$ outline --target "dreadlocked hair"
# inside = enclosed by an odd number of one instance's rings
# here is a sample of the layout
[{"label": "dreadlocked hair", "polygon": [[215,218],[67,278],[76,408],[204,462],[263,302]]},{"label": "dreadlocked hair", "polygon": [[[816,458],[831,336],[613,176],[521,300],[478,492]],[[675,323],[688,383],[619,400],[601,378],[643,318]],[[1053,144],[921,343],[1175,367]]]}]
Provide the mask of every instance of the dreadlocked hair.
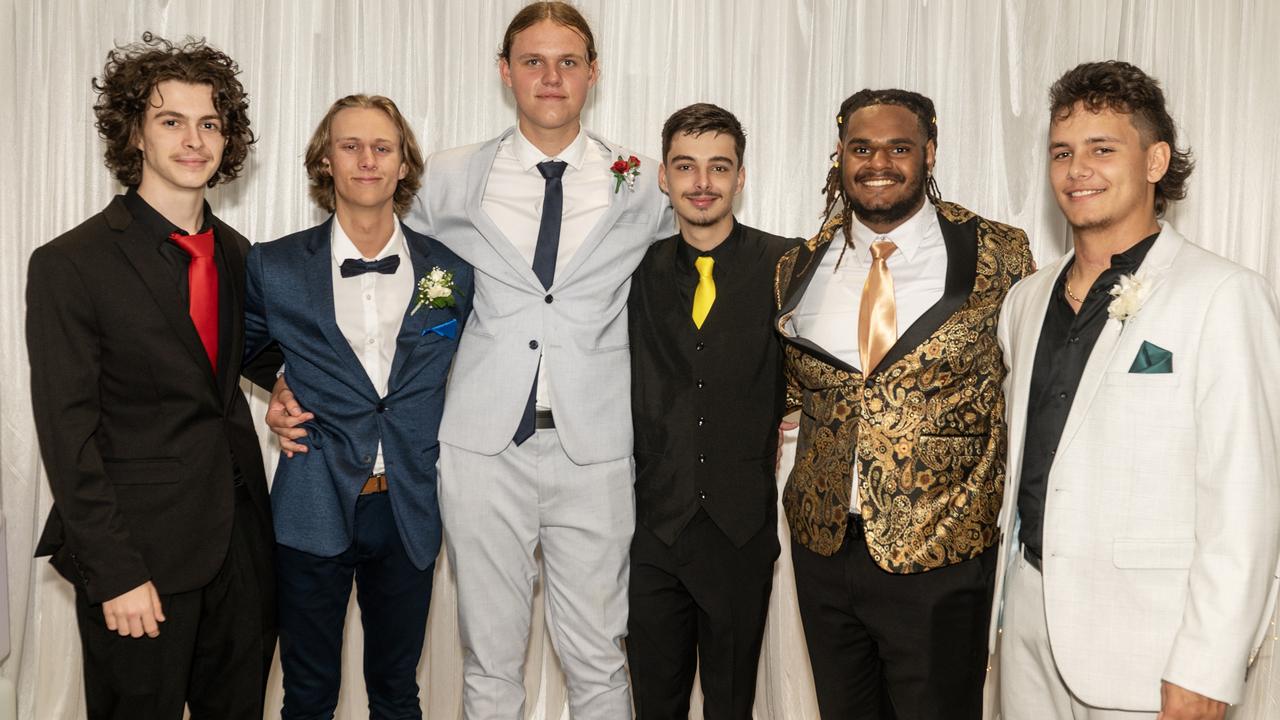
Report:
[{"label": "dreadlocked hair", "polygon": [[[879,90],[863,89],[844,100],[837,116],[837,137],[843,141],[845,127],[843,123],[861,108],[878,105],[892,105],[904,108],[915,115],[927,141],[932,141],[937,147],[937,132],[936,113],[932,100],[922,94],[900,89],[885,89]],[[836,151],[829,156],[832,161],[823,189],[826,198],[823,214],[823,232],[827,231],[829,225],[834,225],[833,214],[839,204],[838,226],[842,231],[846,247],[852,244],[851,227],[852,211],[846,199]],[[933,174],[929,173],[925,188],[926,198],[935,205],[942,203],[942,197]]]}]

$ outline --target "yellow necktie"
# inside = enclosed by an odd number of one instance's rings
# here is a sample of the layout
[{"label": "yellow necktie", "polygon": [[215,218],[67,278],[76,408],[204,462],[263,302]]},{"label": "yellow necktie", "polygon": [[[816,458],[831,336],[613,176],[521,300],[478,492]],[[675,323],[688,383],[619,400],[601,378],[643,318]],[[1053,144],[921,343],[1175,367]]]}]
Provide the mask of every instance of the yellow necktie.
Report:
[{"label": "yellow necktie", "polygon": [[871,248],[872,264],[863,288],[860,307],[858,332],[861,366],[864,377],[871,373],[897,339],[896,310],[892,277],[887,267],[887,259],[897,248],[892,241],[883,240],[873,243]]},{"label": "yellow necktie", "polygon": [[709,256],[702,256],[695,259],[695,266],[699,274],[699,281],[694,294],[692,309],[692,318],[696,327],[700,329],[706,318],[716,298],[715,286],[712,275],[714,262],[713,258]]}]

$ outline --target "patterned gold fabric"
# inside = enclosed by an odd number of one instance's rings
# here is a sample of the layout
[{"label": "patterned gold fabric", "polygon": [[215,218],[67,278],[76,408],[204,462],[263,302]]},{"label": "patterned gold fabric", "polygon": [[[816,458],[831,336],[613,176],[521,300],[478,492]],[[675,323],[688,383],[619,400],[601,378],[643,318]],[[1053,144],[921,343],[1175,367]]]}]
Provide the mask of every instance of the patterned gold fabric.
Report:
[{"label": "patterned gold fabric", "polygon": [[[802,345],[787,341],[785,351],[789,409],[802,408],[796,463],[782,497],[794,541],[822,555],[832,555],[843,543],[852,490],[851,464],[856,458],[862,490],[861,510],[871,557],[886,571],[903,574],[922,572],[968,560],[995,544],[1005,475],[1006,433],[1002,387],[1006,368],[994,333],[1000,306],[1010,286],[1034,268],[1024,231],[984,219],[953,203],[941,203],[937,209],[943,224],[958,225],[977,245],[976,277],[970,295],[932,334],[873,375],[869,387],[860,372],[847,372]],[[834,218],[812,240],[782,256],[776,273],[775,299],[780,309],[786,305],[790,283],[806,273],[818,249],[834,240],[842,243],[841,218]],[[780,330],[790,318],[786,313],[778,318]]]}]

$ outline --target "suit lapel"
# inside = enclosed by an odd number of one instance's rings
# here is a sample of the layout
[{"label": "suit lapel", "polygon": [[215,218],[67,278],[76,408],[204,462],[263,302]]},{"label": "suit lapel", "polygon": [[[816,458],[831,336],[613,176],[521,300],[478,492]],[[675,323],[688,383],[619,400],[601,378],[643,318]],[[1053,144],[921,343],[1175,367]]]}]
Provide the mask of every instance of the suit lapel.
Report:
[{"label": "suit lapel", "polygon": [[[1095,397],[1118,348],[1124,327],[1121,321],[1109,317],[1086,364],[1058,446],[1065,449],[1084,422]],[[1143,305],[1149,305],[1159,300],[1157,294],[1169,267],[1186,240],[1167,223],[1137,272],[1146,276],[1152,287]]]},{"label": "suit lapel", "polygon": [[943,296],[911,325],[906,329],[873,370],[871,374],[893,364],[927,340],[967,301],[973,290],[977,267],[976,216],[962,224],[954,224],[938,213],[938,219],[947,253],[947,267]]},{"label": "suit lapel", "polygon": [[[1038,345],[1051,294],[1062,269],[1072,256],[1067,255],[1023,281],[1027,286],[1026,291],[1017,295],[1018,306],[1012,307],[1008,318],[1014,322],[1007,332],[1010,354],[1004,361],[1010,368],[1007,403],[1009,448],[1006,496],[1015,498],[1020,481],[1027,413],[1030,405],[1030,389]],[[1009,514],[1016,513],[1016,502],[1012,502]],[[1008,528],[1012,518],[1008,517],[1004,526]]]},{"label": "suit lapel", "polygon": [[117,198],[107,209],[109,226],[123,232],[114,239],[145,285],[155,301],[161,313],[193,360],[205,370],[212,389],[218,391],[217,380],[202,342],[190,317],[188,305],[183,299],[173,280],[173,270],[162,256],[154,238],[147,237],[135,222],[121,199]]},{"label": "suit lapel", "polygon": [[852,374],[860,374],[859,371],[810,340],[794,334],[788,326],[825,255],[836,242],[843,242],[843,235],[838,236],[839,222],[826,225],[823,231],[826,236],[825,240],[820,238],[818,246],[811,253],[805,253],[802,245],[790,279],[779,310],[775,317],[775,328],[784,341],[800,347],[807,353],[836,368]]},{"label": "suit lapel", "polygon": [[230,283],[231,295],[226,306],[230,311],[229,325],[229,337],[223,340],[229,342],[227,368],[227,376],[221,381],[222,400],[224,407],[230,404],[235,392],[239,390],[238,375],[244,348],[244,315],[243,300],[245,287],[244,271],[246,260],[239,244],[234,240],[235,232],[215,217],[213,218],[215,241],[220,245]]},{"label": "suit lapel", "polygon": [[426,239],[402,225],[402,229],[413,267],[414,290],[405,311],[397,338],[396,349],[389,375],[388,394],[393,393],[400,386],[401,376],[414,351],[422,344],[422,332],[427,326],[427,319],[431,316],[439,317],[440,313],[428,305],[418,308],[417,312],[412,312],[416,304],[417,291],[416,286],[418,278],[424,277],[432,268],[429,245]]},{"label": "suit lapel", "polygon": [[363,389],[369,397],[377,398],[377,393],[362,365],[336,323],[332,269],[331,236],[334,217],[330,216],[326,222],[312,229],[312,235],[307,245],[308,255],[302,260],[305,264],[307,303],[310,313],[319,330],[329,343],[343,367],[347,367],[351,375],[347,381],[351,387]]},{"label": "suit lapel", "polygon": [[[557,273],[552,288],[562,284],[570,278],[592,253],[596,246],[602,242],[628,205],[631,197],[636,191],[626,188],[620,188],[611,194],[608,208],[592,229],[583,243],[565,265],[563,269]],[[610,145],[604,140],[588,132],[589,142],[588,153],[598,150],[590,144],[595,143],[609,150],[609,156],[624,154],[622,150]]]},{"label": "suit lapel", "polygon": [[531,263],[523,257],[482,208],[482,203],[489,176],[501,142],[514,133],[514,128],[509,128],[506,132],[482,146],[469,160],[467,176],[466,211],[468,218],[481,235],[518,276],[542,292],[542,285],[533,271]]}]

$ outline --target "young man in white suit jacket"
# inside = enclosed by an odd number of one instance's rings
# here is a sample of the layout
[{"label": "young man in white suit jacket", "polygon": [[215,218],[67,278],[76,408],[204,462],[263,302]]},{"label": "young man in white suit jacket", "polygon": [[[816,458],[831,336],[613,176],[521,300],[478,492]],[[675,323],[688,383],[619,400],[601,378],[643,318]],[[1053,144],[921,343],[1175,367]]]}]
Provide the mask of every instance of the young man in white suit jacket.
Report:
[{"label": "young man in white suit jacket", "polygon": [[1261,276],[1193,245],[1160,217],[1170,201],[1183,198],[1192,162],[1179,148],[1159,84],[1132,65],[1115,61],[1080,65],[1059,79],[1051,91],[1050,178],[1055,197],[1073,230],[1074,251],[1013,287],[1003,308],[998,334],[1011,371],[1006,380],[1010,437],[1009,472],[1000,522],[1004,533],[991,631],[993,648],[1002,598],[1001,707],[1006,720],[1069,718],[1158,718],[1165,720],[1223,718],[1227,705],[1242,699],[1245,674],[1273,607],[1280,527],[1280,378],[1273,369],[1280,352],[1280,311],[1275,294]]}]

